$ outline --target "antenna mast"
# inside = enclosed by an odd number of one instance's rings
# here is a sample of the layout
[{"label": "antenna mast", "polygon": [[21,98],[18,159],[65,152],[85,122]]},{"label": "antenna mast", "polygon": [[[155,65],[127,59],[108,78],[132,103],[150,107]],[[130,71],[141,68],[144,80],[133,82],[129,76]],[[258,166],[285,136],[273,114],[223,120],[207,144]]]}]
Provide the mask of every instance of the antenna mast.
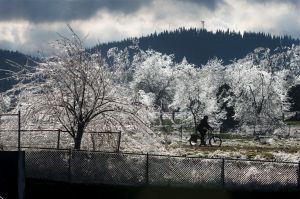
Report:
[{"label": "antenna mast", "polygon": [[205,29],[205,21],[203,20],[201,21],[202,27],[202,29]]}]

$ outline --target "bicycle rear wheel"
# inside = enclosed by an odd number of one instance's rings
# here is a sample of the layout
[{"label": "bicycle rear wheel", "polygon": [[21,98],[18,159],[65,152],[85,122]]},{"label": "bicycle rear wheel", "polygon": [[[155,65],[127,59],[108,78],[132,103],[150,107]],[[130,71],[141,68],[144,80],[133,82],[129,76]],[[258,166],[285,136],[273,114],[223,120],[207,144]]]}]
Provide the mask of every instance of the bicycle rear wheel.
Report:
[{"label": "bicycle rear wheel", "polygon": [[198,143],[190,140],[189,141],[190,146],[194,146]]},{"label": "bicycle rear wheel", "polygon": [[222,142],[221,138],[217,136],[214,136],[210,138],[209,141],[210,146],[220,147],[222,143]]},{"label": "bicycle rear wheel", "polygon": [[188,139],[190,146],[195,146],[197,143],[198,136],[194,134],[192,134],[189,140]]}]

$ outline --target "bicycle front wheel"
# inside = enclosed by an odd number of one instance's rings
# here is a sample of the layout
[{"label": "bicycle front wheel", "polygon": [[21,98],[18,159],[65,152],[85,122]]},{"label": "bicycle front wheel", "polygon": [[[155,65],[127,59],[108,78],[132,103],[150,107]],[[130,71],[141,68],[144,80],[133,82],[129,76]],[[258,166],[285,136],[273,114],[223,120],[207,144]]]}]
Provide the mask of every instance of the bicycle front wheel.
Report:
[{"label": "bicycle front wheel", "polygon": [[210,146],[220,147],[222,143],[222,142],[221,138],[217,136],[214,136],[210,138],[209,141]]}]

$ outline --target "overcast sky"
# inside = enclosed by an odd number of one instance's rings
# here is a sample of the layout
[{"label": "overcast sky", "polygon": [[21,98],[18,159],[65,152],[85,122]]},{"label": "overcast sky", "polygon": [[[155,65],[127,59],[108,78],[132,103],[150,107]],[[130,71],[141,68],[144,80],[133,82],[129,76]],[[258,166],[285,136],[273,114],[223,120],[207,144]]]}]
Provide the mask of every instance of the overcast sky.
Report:
[{"label": "overcast sky", "polygon": [[287,34],[300,39],[300,0],[0,0],[0,49],[5,49],[16,50],[30,54],[35,54],[39,51],[43,51],[46,54],[50,52],[48,43],[58,38],[58,33],[68,36],[67,24],[71,25],[79,35],[84,36],[88,35],[86,42],[86,46],[92,46],[100,42],[104,42],[145,35],[169,29],[173,30],[179,27],[201,27],[201,20],[205,21],[205,28],[210,31],[214,31],[218,29],[227,29],[239,31],[261,31],[279,35]]}]

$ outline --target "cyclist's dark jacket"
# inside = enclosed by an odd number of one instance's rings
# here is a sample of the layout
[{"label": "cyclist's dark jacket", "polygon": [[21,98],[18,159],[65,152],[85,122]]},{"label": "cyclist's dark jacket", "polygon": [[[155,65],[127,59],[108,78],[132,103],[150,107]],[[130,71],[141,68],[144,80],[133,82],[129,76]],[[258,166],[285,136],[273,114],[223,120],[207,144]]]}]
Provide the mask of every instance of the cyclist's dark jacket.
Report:
[{"label": "cyclist's dark jacket", "polygon": [[197,127],[197,129],[199,132],[206,131],[206,129],[212,129],[212,127],[208,124],[207,119],[202,119]]}]

